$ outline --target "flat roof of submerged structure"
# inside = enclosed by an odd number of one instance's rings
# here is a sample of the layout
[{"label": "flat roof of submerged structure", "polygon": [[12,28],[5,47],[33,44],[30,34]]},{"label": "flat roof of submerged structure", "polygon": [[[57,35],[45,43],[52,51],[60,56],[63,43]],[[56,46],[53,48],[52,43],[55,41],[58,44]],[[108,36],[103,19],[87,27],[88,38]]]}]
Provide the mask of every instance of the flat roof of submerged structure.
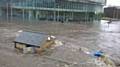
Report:
[{"label": "flat roof of submerged structure", "polygon": [[39,47],[43,45],[47,39],[48,35],[44,34],[45,33],[41,33],[27,32],[23,32],[19,33],[19,34],[18,38],[17,36],[14,42],[21,43],[28,45],[35,46]]}]

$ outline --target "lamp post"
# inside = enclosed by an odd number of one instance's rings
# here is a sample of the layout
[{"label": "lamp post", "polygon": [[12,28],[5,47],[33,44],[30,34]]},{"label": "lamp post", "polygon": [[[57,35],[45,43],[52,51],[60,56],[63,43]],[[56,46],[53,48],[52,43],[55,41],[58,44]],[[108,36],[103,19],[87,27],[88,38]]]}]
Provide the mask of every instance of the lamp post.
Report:
[{"label": "lamp post", "polygon": [[7,6],[7,12],[6,10],[7,14],[7,23],[8,21],[8,17],[9,19],[8,15],[9,13],[8,12],[8,8],[9,4],[7,2],[6,8]]},{"label": "lamp post", "polygon": [[[54,10],[54,21],[56,21],[56,11]],[[54,9],[57,9],[56,8],[56,1],[54,4]]]},{"label": "lamp post", "polygon": [[10,0],[10,4],[11,16],[10,17],[12,22],[13,17],[13,13],[12,6],[12,0]]},{"label": "lamp post", "polygon": [[59,22],[60,17],[59,16],[59,5],[57,6],[58,12],[57,21]]}]

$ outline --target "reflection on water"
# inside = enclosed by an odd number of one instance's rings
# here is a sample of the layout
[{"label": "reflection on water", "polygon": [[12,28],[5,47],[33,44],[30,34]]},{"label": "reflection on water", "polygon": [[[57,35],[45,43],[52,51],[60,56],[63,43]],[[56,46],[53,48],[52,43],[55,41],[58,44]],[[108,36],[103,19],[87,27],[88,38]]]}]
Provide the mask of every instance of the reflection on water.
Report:
[{"label": "reflection on water", "polygon": [[101,20],[101,26],[100,27],[102,31],[115,33],[119,33],[120,31],[119,32],[119,27],[120,25],[118,21],[114,21],[110,24],[106,23],[109,21],[105,20]]},{"label": "reflection on water", "polygon": [[97,43],[98,41],[98,46],[104,51],[110,55],[113,56],[111,57],[115,59],[112,59],[116,62],[114,63],[120,64],[120,22],[119,24],[120,21],[112,21],[112,23],[108,25],[107,22],[109,21],[102,20],[100,26],[100,30],[103,32],[99,32],[98,38]]},{"label": "reflection on water", "polygon": [[[108,25],[107,20],[100,20],[102,21],[94,24],[88,25],[87,23],[88,27],[87,25],[87,30],[84,30],[83,34],[78,35],[80,36],[79,39],[81,41],[80,43],[84,45],[88,45],[88,46],[84,46],[91,49],[95,49],[94,48],[97,50],[101,49],[102,50],[109,55],[110,55],[117,65],[120,65],[120,21],[112,21],[112,23]],[[98,49],[95,47],[97,44],[98,48]],[[90,44],[92,46],[89,46]]]}]

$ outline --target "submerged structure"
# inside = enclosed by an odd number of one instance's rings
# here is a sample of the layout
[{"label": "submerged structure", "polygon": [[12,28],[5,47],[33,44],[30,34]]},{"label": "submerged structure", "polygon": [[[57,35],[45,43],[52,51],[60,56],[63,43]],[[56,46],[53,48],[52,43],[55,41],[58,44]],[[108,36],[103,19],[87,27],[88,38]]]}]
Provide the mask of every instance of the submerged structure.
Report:
[{"label": "submerged structure", "polygon": [[15,48],[23,51],[24,53],[24,49],[26,53],[26,49],[27,51],[29,48],[29,52],[31,50],[33,50],[33,52],[41,53],[43,51],[47,49],[54,44],[54,41],[52,37],[49,41],[48,39],[48,35],[47,35],[43,33],[39,33],[27,32],[21,32],[17,38],[16,36],[16,39],[14,41],[14,46]]},{"label": "submerged structure", "polygon": [[[87,21],[100,19],[100,18],[99,14],[103,13],[103,6],[105,5],[106,1],[107,0],[13,0],[7,1],[7,0],[5,1],[9,3],[3,4],[5,5],[1,7],[1,9],[3,12],[4,16],[15,18],[29,20],[39,20],[37,21],[41,20],[56,21],[64,20],[65,21]],[[2,0],[1,1],[2,3]]]},{"label": "submerged structure", "polygon": [[[15,48],[23,49],[21,48],[25,47],[36,47],[40,48],[47,40],[47,38],[48,36],[42,33],[37,34],[39,33],[37,33],[27,32],[22,32],[22,34],[21,32],[17,38],[16,38],[14,42],[15,44]],[[20,46],[22,47],[19,47]]]}]

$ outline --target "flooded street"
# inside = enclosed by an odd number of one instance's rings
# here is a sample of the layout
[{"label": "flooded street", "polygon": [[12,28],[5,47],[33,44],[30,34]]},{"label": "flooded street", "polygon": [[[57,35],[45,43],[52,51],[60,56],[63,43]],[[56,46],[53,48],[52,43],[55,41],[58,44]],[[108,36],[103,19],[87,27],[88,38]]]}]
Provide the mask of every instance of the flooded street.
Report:
[{"label": "flooded street", "polygon": [[[119,66],[120,64],[120,43],[120,29],[119,31],[120,25],[119,21],[114,21],[109,25],[105,22],[107,21],[103,21],[100,23],[96,23],[96,25],[85,25],[74,23],[63,23],[65,24],[57,23],[49,23],[31,24],[26,24],[8,23],[1,23],[0,26],[0,66],[3,67],[40,67],[40,66],[45,67],[51,66],[54,67],[66,67],[64,66],[58,66],[61,65],[61,62],[55,61],[48,58],[43,58],[39,56],[29,55],[28,55],[17,53],[16,52],[14,48],[13,40],[14,40],[20,30],[34,32],[44,32],[51,35],[51,34],[56,36],[58,40],[62,41],[63,43],[64,44],[53,49],[51,55],[47,55],[51,58],[63,60],[67,62],[74,63],[78,64],[78,66],[68,66],[71,67],[83,67],[79,65],[81,62],[85,62],[90,59],[91,59],[91,56],[85,54],[79,51],[80,47],[84,47],[88,49],[92,52],[94,52],[98,50],[101,50],[111,57],[110,58],[117,64],[115,65]],[[97,67],[95,66],[89,65],[87,66],[82,66],[85,67]],[[18,63],[15,61],[19,61]],[[64,65],[63,62],[62,65]]]},{"label": "flooded street", "polygon": [[112,23],[108,25],[107,23],[101,22],[101,28],[102,32],[100,32],[99,37],[99,47],[103,49],[101,50],[103,50],[115,59],[112,60],[116,61],[116,62],[119,66],[120,62],[120,21],[113,21]]}]

